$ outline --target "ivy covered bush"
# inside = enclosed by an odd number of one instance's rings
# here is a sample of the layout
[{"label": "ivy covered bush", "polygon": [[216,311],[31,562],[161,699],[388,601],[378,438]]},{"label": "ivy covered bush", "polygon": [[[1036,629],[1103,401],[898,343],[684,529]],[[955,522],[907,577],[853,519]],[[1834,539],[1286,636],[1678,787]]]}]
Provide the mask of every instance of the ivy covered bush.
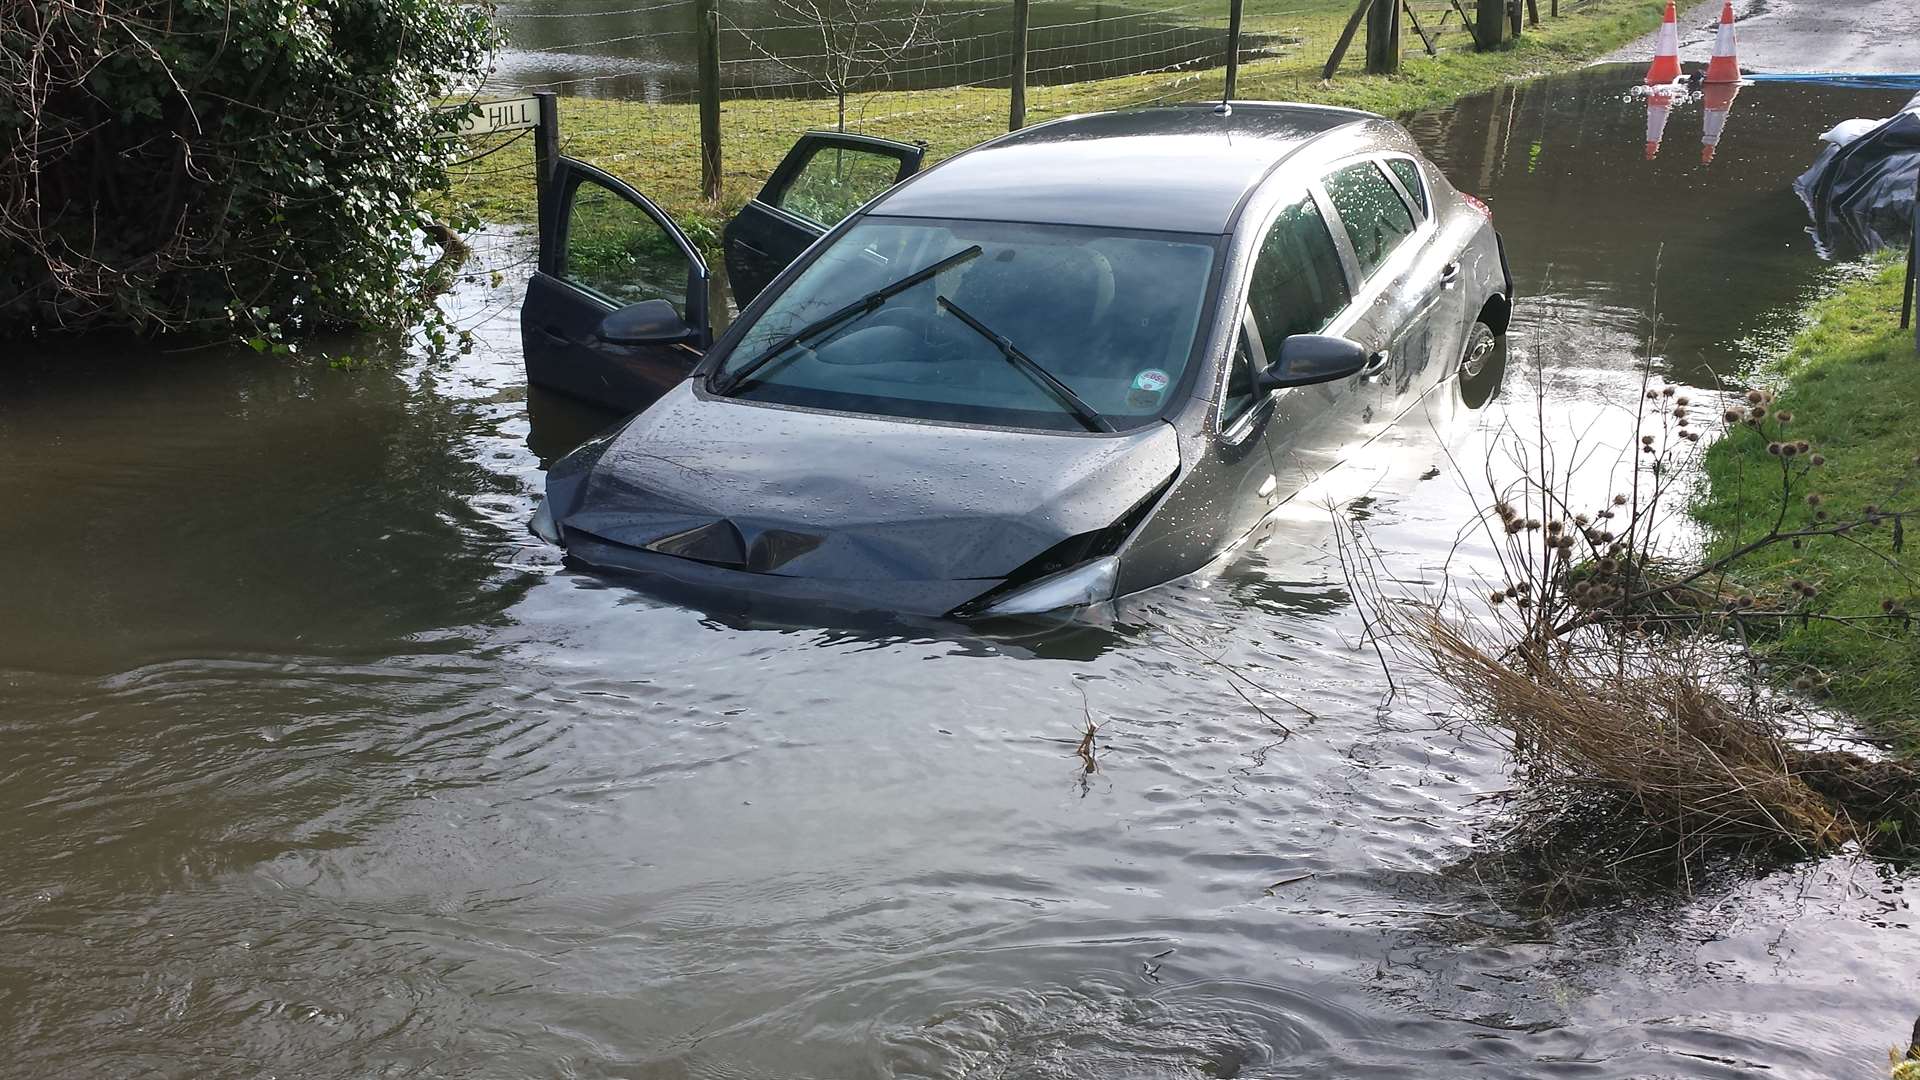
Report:
[{"label": "ivy covered bush", "polygon": [[446,168],[466,147],[446,137],[464,114],[433,107],[479,80],[495,43],[489,8],[450,0],[0,0],[0,338],[103,328],[277,338],[348,327],[397,328],[417,319],[430,299],[423,279],[447,230],[424,210],[421,199],[446,185]]}]

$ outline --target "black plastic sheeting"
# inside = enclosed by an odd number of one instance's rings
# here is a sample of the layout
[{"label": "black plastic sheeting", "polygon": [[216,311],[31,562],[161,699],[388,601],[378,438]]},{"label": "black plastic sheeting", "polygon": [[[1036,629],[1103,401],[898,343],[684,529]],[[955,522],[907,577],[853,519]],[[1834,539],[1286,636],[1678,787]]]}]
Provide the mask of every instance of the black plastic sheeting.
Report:
[{"label": "black plastic sheeting", "polygon": [[1916,95],[1903,110],[1849,143],[1826,146],[1808,171],[1797,179],[1794,186],[1809,210],[1816,249],[1823,258],[1849,259],[1883,248],[1907,248],[1915,233],[1916,186],[1920,184],[1920,95]]}]

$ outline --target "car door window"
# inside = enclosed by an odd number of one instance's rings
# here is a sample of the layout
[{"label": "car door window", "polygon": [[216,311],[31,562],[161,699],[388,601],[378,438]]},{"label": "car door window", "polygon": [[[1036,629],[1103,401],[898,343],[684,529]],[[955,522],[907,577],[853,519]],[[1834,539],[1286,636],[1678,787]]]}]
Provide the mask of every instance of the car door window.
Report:
[{"label": "car door window", "polygon": [[1320,332],[1330,325],[1350,301],[1350,291],[1335,243],[1316,202],[1307,195],[1282,210],[1263,237],[1255,259],[1248,299],[1256,342],[1250,342],[1243,327],[1222,409],[1223,420],[1230,423],[1253,402],[1253,370],[1277,354],[1280,344],[1290,335]]},{"label": "car door window", "polygon": [[830,228],[894,183],[900,172],[901,162],[891,155],[838,146],[822,146],[811,155],[776,196],[775,206],[823,227]]},{"label": "car door window", "polygon": [[1414,230],[1415,223],[1411,213],[1387,178],[1374,162],[1362,162],[1336,171],[1325,179],[1325,186],[1353,246],[1362,276],[1370,277]]},{"label": "car door window", "polygon": [[672,234],[639,206],[589,177],[582,177],[573,190],[568,211],[563,263],[559,275],[566,281],[618,307],[655,299],[668,299],[683,318],[691,265]]},{"label": "car door window", "polygon": [[1409,197],[1413,200],[1419,217],[1423,218],[1430,212],[1426,188],[1419,167],[1413,160],[1406,158],[1389,158],[1386,163],[1399,180]]},{"label": "car door window", "polygon": [[1315,201],[1307,196],[1282,211],[1265,236],[1256,259],[1249,296],[1251,309],[1267,352],[1277,354],[1279,343],[1291,335],[1324,331],[1351,300],[1350,292],[1334,241]]}]

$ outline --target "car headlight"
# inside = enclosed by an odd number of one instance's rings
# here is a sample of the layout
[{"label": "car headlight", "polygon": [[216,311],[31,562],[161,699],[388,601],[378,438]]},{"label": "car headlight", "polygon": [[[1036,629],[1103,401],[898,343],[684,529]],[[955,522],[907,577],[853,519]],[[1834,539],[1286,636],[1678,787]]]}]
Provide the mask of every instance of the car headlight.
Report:
[{"label": "car headlight", "polygon": [[1106,556],[1040,579],[994,602],[981,613],[987,616],[1042,614],[1064,608],[1090,605],[1111,599],[1115,588],[1119,563],[1118,556]]}]

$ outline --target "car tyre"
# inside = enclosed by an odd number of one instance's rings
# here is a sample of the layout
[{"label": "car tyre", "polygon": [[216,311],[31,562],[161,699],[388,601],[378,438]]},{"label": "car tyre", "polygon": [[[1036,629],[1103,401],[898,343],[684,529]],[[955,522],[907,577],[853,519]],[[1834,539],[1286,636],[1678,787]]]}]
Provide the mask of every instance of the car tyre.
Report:
[{"label": "car tyre", "polygon": [[1504,379],[1507,356],[1506,336],[1497,334],[1485,323],[1476,321],[1470,328],[1457,373],[1458,386],[1462,402],[1470,409],[1480,409],[1496,396]]}]

